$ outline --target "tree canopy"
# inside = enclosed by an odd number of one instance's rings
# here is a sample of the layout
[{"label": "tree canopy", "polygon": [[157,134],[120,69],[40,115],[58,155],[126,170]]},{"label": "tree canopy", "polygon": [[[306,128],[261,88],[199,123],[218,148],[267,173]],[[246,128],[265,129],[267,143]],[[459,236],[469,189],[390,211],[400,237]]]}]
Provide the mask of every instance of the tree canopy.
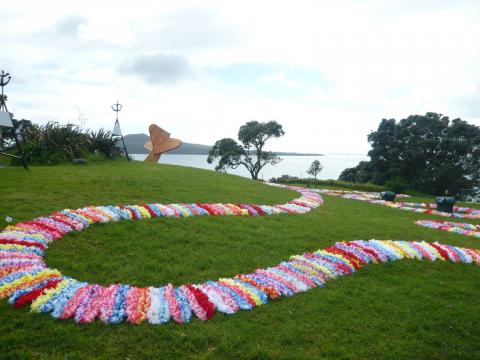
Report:
[{"label": "tree canopy", "polygon": [[215,171],[224,171],[228,168],[234,169],[243,166],[250,172],[252,179],[258,179],[258,174],[265,165],[269,164],[274,165],[281,161],[281,158],[276,154],[270,151],[264,151],[263,149],[267,141],[272,138],[276,138],[285,135],[281,125],[274,120],[266,122],[251,121],[240,127],[238,134],[239,143],[233,139],[229,138],[224,138],[216,142],[210,151],[207,160],[210,164],[217,160],[219,160],[215,167]]},{"label": "tree canopy", "polygon": [[398,122],[394,119],[383,119],[380,123],[378,129],[367,136],[372,148],[368,154],[371,160],[362,162],[356,167],[343,170],[338,180],[360,182],[371,182],[382,185],[388,180],[399,178],[405,179],[412,188],[432,194],[443,194],[447,191],[451,194],[459,194],[461,189],[470,189],[479,185],[480,175],[480,127],[468,123],[458,118],[453,120],[441,114],[430,112],[425,115],[412,115]]},{"label": "tree canopy", "polygon": [[319,160],[314,160],[311,165],[307,171],[307,173],[314,176],[316,180],[318,174],[323,170],[323,166],[321,164]]}]

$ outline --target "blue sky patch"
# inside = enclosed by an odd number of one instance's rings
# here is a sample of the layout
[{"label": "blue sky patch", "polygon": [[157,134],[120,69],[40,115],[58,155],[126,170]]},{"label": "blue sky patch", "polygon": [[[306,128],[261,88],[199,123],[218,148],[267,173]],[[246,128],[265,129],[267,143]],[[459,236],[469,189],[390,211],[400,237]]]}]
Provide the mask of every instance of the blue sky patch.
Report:
[{"label": "blue sky patch", "polygon": [[205,70],[209,76],[221,82],[225,85],[235,87],[241,87],[260,94],[273,97],[292,96],[300,96],[305,94],[308,89],[321,87],[322,88],[329,88],[331,83],[321,72],[310,68],[279,64],[275,65],[256,63],[239,63],[221,67],[209,67]]}]

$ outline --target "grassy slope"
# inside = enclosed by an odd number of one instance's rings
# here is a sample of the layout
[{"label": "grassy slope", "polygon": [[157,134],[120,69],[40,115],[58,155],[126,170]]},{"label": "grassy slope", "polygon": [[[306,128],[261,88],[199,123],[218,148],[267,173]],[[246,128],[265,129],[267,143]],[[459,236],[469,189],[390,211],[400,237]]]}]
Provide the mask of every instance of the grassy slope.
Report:
[{"label": "grassy slope", "polygon": [[[0,301],[0,358],[172,358],[181,356],[204,358],[304,358],[308,357],[375,358],[480,358],[480,298],[478,294],[480,268],[461,264],[404,261],[365,268],[354,275],[330,282],[325,289],[317,289],[255,309],[251,312],[243,311],[232,316],[216,315],[212,321],[205,323],[195,320],[189,325],[168,324],[163,326],[131,325],[109,326],[99,323],[79,327],[71,321],[57,321],[46,315],[28,314],[27,310],[14,310],[4,300]],[[123,282],[138,285],[160,285],[170,282],[177,284],[213,279],[276,264],[294,254],[325,247],[338,240],[381,238],[441,241],[462,246],[480,247],[476,239],[418,227],[413,221],[427,216],[327,196],[324,206],[307,215],[254,218],[209,218],[159,219],[94,226],[83,232],[69,235],[51,246],[47,252],[48,265],[76,278],[100,283]],[[28,173],[20,169],[0,169],[0,220],[9,215],[20,221],[68,207],[74,208],[94,204],[134,204],[148,202],[231,202],[282,203],[297,196],[293,192],[272,188],[237,177],[175,166],[117,162],[106,165],[35,167]]]}]

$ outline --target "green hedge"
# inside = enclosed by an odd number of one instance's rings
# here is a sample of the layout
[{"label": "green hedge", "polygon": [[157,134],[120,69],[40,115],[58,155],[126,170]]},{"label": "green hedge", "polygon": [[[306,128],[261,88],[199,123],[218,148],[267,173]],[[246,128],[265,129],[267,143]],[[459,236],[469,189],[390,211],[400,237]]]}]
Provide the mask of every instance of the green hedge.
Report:
[{"label": "green hedge", "polygon": [[355,190],[373,192],[379,192],[387,190],[385,187],[370,183],[355,183],[349,182],[330,179],[326,180],[312,179],[303,179],[286,175],[282,175],[281,177],[275,178],[270,179],[270,182],[284,184],[298,184],[310,186],[329,187],[338,187]]}]

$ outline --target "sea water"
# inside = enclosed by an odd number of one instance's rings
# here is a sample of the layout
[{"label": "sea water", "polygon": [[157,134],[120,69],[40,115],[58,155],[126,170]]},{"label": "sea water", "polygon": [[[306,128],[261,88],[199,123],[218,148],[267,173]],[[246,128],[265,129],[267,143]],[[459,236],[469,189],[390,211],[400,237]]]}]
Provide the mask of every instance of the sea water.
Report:
[{"label": "sea water", "polygon": [[[285,174],[304,178],[311,176],[306,172],[314,160],[319,160],[323,166],[323,169],[316,178],[323,179],[337,179],[340,174],[344,169],[356,166],[361,161],[368,160],[368,156],[361,154],[326,154],[323,156],[281,156],[282,161],[275,166],[267,165],[262,169],[259,175],[260,179],[268,180],[274,177],[278,177]],[[163,154],[158,163],[186,166],[211,170],[214,170],[215,165],[207,163],[207,155]],[[245,177],[250,177],[250,173],[242,166],[236,169],[227,169],[227,173],[238,175]],[[133,159],[142,161],[146,158],[147,154],[130,154]]]}]

